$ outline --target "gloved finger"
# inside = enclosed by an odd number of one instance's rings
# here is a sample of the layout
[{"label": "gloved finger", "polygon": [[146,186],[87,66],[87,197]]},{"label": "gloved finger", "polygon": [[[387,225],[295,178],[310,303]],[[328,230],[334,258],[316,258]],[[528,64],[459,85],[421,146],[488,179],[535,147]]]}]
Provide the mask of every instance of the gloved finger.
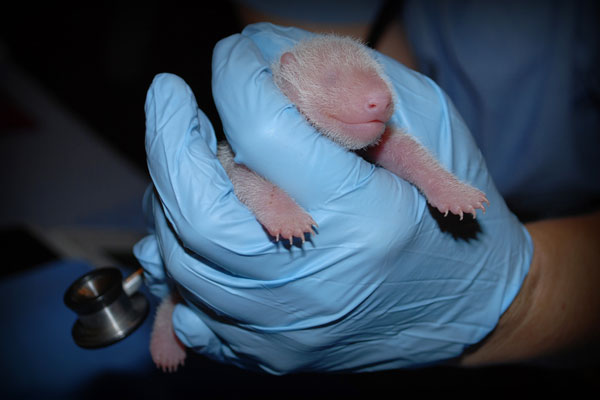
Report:
[{"label": "gloved finger", "polygon": [[[259,28],[265,28],[265,33],[260,35],[254,30],[247,28],[243,33],[225,38],[216,45],[213,55],[213,96],[229,141],[236,153],[236,161],[246,165],[282,188],[307,209],[324,204],[330,200],[344,195],[369,182],[375,171],[375,167],[316,132],[313,128],[273,83],[269,65],[275,60],[264,58],[279,52],[280,47],[306,34],[294,28],[281,28],[268,24],[259,24]],[[249,31],[262,47],[245,33]]]},{"label": "gloved finger", "polygon": [[[228,323],[223,319],[212,317],[191,305],[178,304],[175,308],[173,314],[173,324],[176,334],[182,343],[196,352],[218,361],[234,365],[249,370],[258,370],[276,375],[292,372],[305,364],[307,360],[314,358],[314,351],[303,352],[293,345],[297,343],[293,333],[290,338],[285,334],[277,334],[273,337],[262,335],[252,330]],[[310,345],[302,348],[310,349]]]},{"label": "gloved finger", "polygon": [[265,60],[274,60],[282,54],[286,50],[292,47],[298,42],[303,40],[307,40],[317,35],[315,33],[293,27],[280,26],[269,23],[257,23],[246,26],[241,33],[252,40],[256,45]]},{"label": "gloved finger", "polygon": [[170,74],[161,74],[155,78],[148,92],[146,103],[146,148],[149,171],[165,214],[172,228],[187,247],[214,260],[226,261],[230,253],[242,253],[259,250],[268,244],[265,232],[252,214],[234,195],[231,183],[216,156],[216,141],[211,123],[198,108],[192,91],[181,78]]},{"label": "gloved finger", "polygon": [[[280,349],[273,350],[273,344],[263,337],[251,331],[213,319],[201,311],[185,304],[177,304],[173,312],[173,324],[176,335],[185,346],[198,353],[217,361],[233,365],[250,370],[263,370],[277,375],[292,369],[285,367],[296,362],[293,358],[288,360],[281,356]],[[236,353],[232,348],[245,349],[241,354]]]},{"label": "gloved finger", "polygon": [[224,346],[222,342],[200,317],[198,314],[183,304],[177,304],[173,311],[172,319],[175,332],[177,336],[185,346],[194,350],[213,359],[221,362],[225,362],[233,356],[230,349]]}]

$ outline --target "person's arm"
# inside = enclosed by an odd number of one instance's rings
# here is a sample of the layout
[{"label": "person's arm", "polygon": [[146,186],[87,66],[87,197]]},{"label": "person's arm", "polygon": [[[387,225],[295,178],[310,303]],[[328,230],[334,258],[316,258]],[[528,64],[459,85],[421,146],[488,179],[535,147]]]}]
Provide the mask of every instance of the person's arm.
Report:
[{"label": "person's arm", "polygon": [[480,366],[494,364],[522,362],[532,362],[544,364],[567,363],[579,364],[597,360],[600,353],[598,341],[600,334],[600,248],[600,211],[586,216],[547,220],[531,223],[526,225],[533,239],[535,250],[529,274],[525,280],[519,295],[501,318],[496,329],[472,351],[466,354],[459,360],[459,364],[465,366]]}]

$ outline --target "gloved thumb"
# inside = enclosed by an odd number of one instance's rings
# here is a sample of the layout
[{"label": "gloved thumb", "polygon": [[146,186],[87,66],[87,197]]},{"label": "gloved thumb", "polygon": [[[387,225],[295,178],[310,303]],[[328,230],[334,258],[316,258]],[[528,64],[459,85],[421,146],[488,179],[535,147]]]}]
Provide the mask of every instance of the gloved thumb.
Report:
[{"label": "gloved thumb", "polygon": [[163,262],[158,248],[158,244],[155,235],[148,235],[135,244],[133,248],[133,253],[144,270],[144,282],[152,294],[159,298],[165,297],[169,292],[169,287],[167,283],[167,279]]}]

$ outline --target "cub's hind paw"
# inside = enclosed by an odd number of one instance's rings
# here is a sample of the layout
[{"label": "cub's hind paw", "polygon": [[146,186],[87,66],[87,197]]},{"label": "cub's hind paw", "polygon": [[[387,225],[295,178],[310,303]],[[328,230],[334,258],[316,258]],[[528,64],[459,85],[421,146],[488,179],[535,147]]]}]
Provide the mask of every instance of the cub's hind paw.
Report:
[{"label": "cub's hind paw", "polygon": [[179,366],[183,366],[186,356],[185,347],[176,339],[172,341],[170,340],[167,342],[157,343],[151,346],[151,354],[154,364],[164,372],[176,372]]}]

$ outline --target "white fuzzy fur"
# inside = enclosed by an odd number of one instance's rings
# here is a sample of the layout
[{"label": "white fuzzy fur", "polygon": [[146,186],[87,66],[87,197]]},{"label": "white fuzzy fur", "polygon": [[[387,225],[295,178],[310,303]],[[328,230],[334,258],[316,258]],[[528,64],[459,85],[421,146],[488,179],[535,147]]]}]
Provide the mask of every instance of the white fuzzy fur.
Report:
[{"label": "white fuzzy fur", "polygon": [[[374,58],[370,49],[358,41],[351,38],[334,35],[323,35],[296,44],[289,52],[294,55],[298,65],[289,66],[281,63],[279,58],[271,66],[274,81],[283,92],[295,103],[298,108],[315,127],[323,134],[342,146],[353,150],[372,145],[377,139],[368,143],[357,142],[353,137],[345,133],[341,127],[336,127],[335,121],[329,120],[324,123],[314,116],[321,115],[334,115],[339,111],[340,103],[355,95],[351,92],[352,78],[349,74],[362,73],[366,75],[376,75],[386,84],[394,100],[394,93],[392,86],[382,67]],[[339,84],[323,84],[327,74],[331,74],[333,78],[347,80]],[[295,96],[290,93],[289,86],[293,88]]]}]

